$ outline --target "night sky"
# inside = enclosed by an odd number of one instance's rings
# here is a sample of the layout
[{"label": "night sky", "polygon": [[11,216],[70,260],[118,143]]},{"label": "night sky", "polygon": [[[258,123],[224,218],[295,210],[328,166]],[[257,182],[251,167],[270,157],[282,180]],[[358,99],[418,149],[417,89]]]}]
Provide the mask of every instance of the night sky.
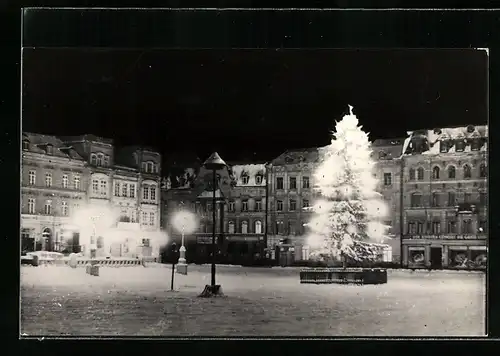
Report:
[{"label": "night sky", "polygon": [[228,161],[270,160],[286,149],[318,146],[328,144],[335,120],[340,120],[350,103],[371,139],[405,136],[405,130],[487,123],[487,53],[476,50],[186,50],[146,50],[25,49],[23,58],[23,130],[58,135],[71,135],[91,133],[115,139],[117,144],[141,144],[156,147],[163,154],[192,151],[204,159],[215,149]]}]

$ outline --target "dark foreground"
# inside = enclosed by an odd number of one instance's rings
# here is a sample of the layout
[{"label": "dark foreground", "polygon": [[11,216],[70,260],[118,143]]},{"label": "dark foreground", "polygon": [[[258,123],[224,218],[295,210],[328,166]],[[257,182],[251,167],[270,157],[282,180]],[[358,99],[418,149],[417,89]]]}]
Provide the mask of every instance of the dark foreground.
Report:
[{"label": "dark foreground", "polygon": [[74,336],[108,335],[113,336],[222,336],[229,337],[256,336],[484,336],[485,300],[485,277],[483,273],[451,272],[422,272],[396,271],[389,273],[388,284],[364,286],[326,285],[299,285],[298,269],[223,267],[217,269],[217,283],[221,284],[226,297],[212,299],[196,298],[206,284],[210,283],[210,268],[206,266],[190,266],[189,275],[175,275],[175,292],[170,292],[170,268],[149,268],[139,267],[117,268],[102,268],[100,277],[87,276],[83,268],[73,269],[66,267],[21,267],[21,333],[30,336],[38,335],[53,336],[63,335]]}]

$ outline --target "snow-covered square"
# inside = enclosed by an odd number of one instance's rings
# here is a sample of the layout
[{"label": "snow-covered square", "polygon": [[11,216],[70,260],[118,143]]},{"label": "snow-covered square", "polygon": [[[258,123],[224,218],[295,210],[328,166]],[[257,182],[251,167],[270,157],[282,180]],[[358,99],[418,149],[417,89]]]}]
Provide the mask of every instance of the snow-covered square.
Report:
[{"label": "snow-covered square", "polygon": [[217,283],[221,284],[225,297],[204,299],[196,297],[210,281],[210,266],[190,265],[188,275],[175,275],[175,291],[170,291],[171,268],[165,265],[157,268],[134,267],[122,268],[101,268],[99,277],[88,276],[83,268],[72,269],[67,267],[21,267],[21,334],[27,336],[168,336],[216,336],[231,337],[254,336],[382,336],[483,336],[485,332],[485,277],[484,273],[441,271],[390,271],[388,284],[363,286],[327,285],[304,285],[299,283],[299,268],[253,268],[217,266]]}]

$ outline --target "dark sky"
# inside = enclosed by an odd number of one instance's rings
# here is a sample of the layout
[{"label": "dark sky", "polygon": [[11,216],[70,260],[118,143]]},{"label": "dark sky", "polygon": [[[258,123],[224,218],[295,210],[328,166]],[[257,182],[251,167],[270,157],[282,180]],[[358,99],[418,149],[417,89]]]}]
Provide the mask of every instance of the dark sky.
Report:
[{"label": "dark sky", "polygon": [[59,135],[91,133],[112,138],[119,144],[137,143],[155,146],[164,153],[193,150],[204,159],[215,149],[227,160],[249,159],[268,160],[286,149],[323,145],[329,142],[331,129],[351,104],[365,130],[370,132],[371,139],[404,136],[406,130],[435,127],[487,123],[487,56],[484,51],[466,50],[153,50],[25,49],[23,57],[23,130]]}]

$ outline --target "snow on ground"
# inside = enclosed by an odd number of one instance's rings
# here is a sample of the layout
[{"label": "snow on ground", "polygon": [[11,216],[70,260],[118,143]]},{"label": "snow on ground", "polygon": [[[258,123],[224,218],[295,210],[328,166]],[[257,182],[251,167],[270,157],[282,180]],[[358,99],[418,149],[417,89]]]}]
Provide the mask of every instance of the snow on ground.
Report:
[{"label": "snow on ground", "polygon": [[413,273],[409,271],[390,271],[388,284],[371,286],[319,285],[299,284],[298,269],[217,267],[217,283],[222,285],[226,298],[205,299],[196,297],[210,281],[210,266],[189,266],[188,276],[175,274],[175,292],[169,292],[171,269],[135,267],[121,268],[102,268],[100,277],[86,276],[84,268],[51,267],[21,268],[21,331],[29,335],[76,335],[197,336],[457,336],[479,336],[484,334],[484,310],[485,276],[480,273]]}]

